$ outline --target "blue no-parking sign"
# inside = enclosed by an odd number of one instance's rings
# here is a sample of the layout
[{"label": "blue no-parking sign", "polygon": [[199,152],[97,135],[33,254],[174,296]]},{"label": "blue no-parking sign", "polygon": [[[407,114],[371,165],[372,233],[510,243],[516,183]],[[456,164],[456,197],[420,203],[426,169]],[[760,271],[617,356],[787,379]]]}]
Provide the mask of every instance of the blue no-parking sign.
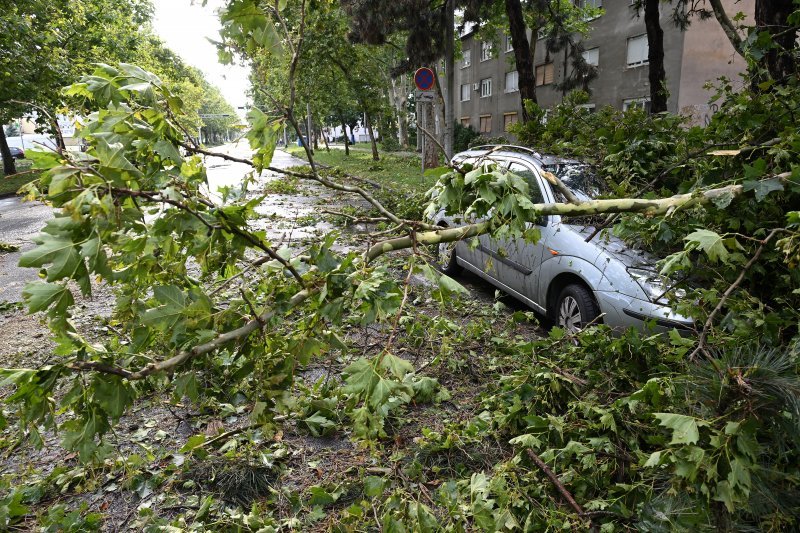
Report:
[{"label": "blue no-parking sign", "polygon": [[434,84],[434,80],[435,80],[433,71],[429,68],[425,67],[421,67],[415,72],[414,79],[416,87],[421,91],[428,91],[432,89]]}]

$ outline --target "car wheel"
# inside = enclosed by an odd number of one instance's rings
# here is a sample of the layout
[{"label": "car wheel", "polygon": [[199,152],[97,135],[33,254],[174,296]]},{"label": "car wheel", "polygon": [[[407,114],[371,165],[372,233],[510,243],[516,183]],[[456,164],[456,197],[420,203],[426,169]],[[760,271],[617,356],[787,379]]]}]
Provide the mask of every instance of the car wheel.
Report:
[{"label": "car wheel", "polygon": [[437,257],[437,262],[439,270],[445,274],[452,276],[460,273],[463,269],[457,262],[456,257],[456,250],[455,243],[441,243],[436,247]]},{"label": "car wheel", "polygon": [[595,322],[600,313],[597,305],[591,293],[585,286],[577,284],[570,284],[562,290],[557,300],[555,308],[555,319],[558,326],[572,333],[578,332],[591,323]]}]

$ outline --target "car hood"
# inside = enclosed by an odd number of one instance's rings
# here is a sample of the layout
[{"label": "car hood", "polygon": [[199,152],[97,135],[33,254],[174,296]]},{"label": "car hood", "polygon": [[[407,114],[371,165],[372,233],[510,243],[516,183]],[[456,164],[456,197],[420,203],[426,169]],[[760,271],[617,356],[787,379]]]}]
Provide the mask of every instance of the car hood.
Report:
[{"label": "car hood", "polygon": [[[638,268],[648,270],[657,270],[656,263],[659,261],[657,257],[644,251],[629,246],[623,241],[606,230],[599,235],[595,235],[590,242],[598,248],[601,254],[605,253],[619,261],[626,267]],[[591,226],[585,226],[569,225],[570,228],[577,233],[585,240],[595,231],[595,227]]]}]

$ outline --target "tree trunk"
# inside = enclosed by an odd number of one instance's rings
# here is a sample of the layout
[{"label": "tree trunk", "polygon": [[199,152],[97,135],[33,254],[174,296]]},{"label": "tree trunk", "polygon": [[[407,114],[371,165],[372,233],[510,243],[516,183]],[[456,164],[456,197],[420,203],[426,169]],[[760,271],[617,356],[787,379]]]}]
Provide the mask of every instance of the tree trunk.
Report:
[{"label": "tree trunk", "polygon": [[3,127],[0,125],[0,155],[2,155],[4,176],[11,176],[17,173],[15,160],[11,155]]},{"label": "tree trunk", "polygon": [[797,46],[797,32],[788,21],[789,17],[796,9],[792,0],[756,0],[755,9],[755,19],[757,31],[766,31],[771,34],[775,47],[767,51],[765,59],[770,78],[779,84],[785,84],[798,74],[798,66],[793,57],[793,52]]},{"label": "tree trunk", "polygon": [[454,132],[455,116],[454,118],[455,100],[454,41],[455,40],[454,31],[455,24],[454,19],[455,0],[447,0],[445,23],[446,23],[445,34],[445,60],[446,82],[446,92],[444,126],[444,146],[446,157],[449,160],[453,155]]},{"label": "tree trunk", "polygon": [[349,156],[350,153],[349,148],[349,140],[347,132],[347,128],[346,123],[343,117],[340,114],[340,119],[342,127],[343,137],[344,137],[345,153],[346,156]]},{"label": "tree trunk", "polygon": [[[518,75],[518,81],[519,93],[522,105],[522,121],[527,122],[530,118],[525,108],[525,99],[537,103],[535,75],[531,45],[528,41],[522,8],[520,0],[505,0],[506,13],[509,20],[509,27]],[[532,38],[533,44],[537,40],[535,33]]]},{"label": "tree trunk", "polygon": [[374,134],[369,113],[366,110],[364,113],[365,121],[365,125],[370,139],[372,150],[372,157],[375,162],[380,160],[378,152],[377,145]]},{"label": "tree trunk", "polygon": [[[423,154],[422,154],[424,169],[436,168],[439,165],[438,150],[434,141],[423,132],[421,128],[418,128],[418,134],[423,140]],[[435,122],[433,105],[429,103],[427,104],[421,104],[423,117],[423,122],[422,127],[430,133]]]},{"label": "tree trunk", "polygon": [[648,51],[651,113],[657,113],[666,112],[668,95],[666,87],[666,75],[664,65],[664,48],[663,39],[664,33],[660,23],[659,4],[661,0],[645,0],[644,11],[644,19],[647,33],[649,52]]},{"label": "tree trunk", "polygon": [[323,128],[321,126],[320,129],[320,134],[322,137],[326,150],[326,152],[330,153],[330,148],[328,143],[327,136]]}]

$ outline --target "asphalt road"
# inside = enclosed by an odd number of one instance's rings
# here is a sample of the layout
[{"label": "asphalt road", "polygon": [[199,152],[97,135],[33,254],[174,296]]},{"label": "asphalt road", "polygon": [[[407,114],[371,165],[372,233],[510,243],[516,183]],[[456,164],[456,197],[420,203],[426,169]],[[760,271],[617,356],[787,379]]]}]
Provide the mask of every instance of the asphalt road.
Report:
[{"label": "asphalt road", "polygon": [[[18,197],[0,198],[0,242],[20,246],[19,251],[11,253],[0,252],[0,302],[17,302],[22,300],[22,290],[28,282],[38,279],[38,270],[30,268],[21,268],[17,266],[21,254],[33,248],[35,244],[33,240],[53,214],[53,209],[39,202],[24,202]],[[231,162],[223,159],[208,157],[206,161],[209,185],[212,195],[218,198],[216,191],[218,187],[239,185],[244,176],[253,169],[246,164]],[[237,144],[233,143],[216,148],[213,150],[248,159],[252,154],[245,140]],[[272,167],[283,168],[305,164],[302,160],[293,157],[286,152],[277,150],[273,159]]]}]

